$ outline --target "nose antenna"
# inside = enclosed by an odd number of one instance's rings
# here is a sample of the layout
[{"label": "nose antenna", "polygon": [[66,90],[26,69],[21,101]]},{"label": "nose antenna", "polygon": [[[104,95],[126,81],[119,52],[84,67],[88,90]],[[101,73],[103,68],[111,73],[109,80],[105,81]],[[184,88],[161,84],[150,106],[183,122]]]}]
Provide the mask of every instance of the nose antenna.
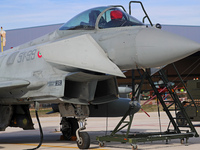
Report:
[{"label": "nose antenna", "polygon": [[145,15],[143,18],[143,24],[146,17],[147,18],[151,26],[153,26],[153,25],[145,9],[144,8],[143,4],[141,3],[143,2],[137,1],[130,1],[129,4],[129,13],[131,16],[131,4],[134,3],[140,3],[141,6]]}]

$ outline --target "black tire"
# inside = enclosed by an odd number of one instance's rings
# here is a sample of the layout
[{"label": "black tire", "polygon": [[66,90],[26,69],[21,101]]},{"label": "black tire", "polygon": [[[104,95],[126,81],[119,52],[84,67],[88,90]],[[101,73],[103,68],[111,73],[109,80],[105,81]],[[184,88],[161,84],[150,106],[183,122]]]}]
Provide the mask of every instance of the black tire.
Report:
[{"label": "black tire", "polygon": [[179,111],[176,115],[176,119],[177,117],[176,121],[179,126],[186,126],[187,124],[187,120],[185,119],[184,118],[182,113],[180,112]]},{"label": "black tire", "polygon": [[89,149],[90,145],[90,137],[88,133],[86,132],[79,132],[80,140],[81,141],[77,141],[77,145],[79,149]]},{"label": "black tire", "polygon": [[69,122],[70,122],[72,126],[72,131],[71,129],[72,133],[71,131],[72,136],[76,136],[76,131],[79,127],[78,122],[76,118],[69,118]]},{"label": "black tire", "polygon": [[78,123],[76,118],[67,118],[63,117],[62,119],[64,119],[60,122],[63,122],[61,130],[64,138],[66,140],[71,140],[72,135],[73,136],[76,136],[76,131],[78,128]]}]

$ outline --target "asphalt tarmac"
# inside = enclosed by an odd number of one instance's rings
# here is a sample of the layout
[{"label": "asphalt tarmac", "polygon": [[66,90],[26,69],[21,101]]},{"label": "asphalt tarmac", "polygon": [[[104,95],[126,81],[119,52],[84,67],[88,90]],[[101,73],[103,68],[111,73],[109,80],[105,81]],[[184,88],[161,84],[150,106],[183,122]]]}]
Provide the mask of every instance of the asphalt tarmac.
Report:
[{"label": "asphalt tarmac", "polygon": [[[36,130],[31,130],[25,131],[19,128],[7,128],[5,132],[0,132],[0,150],[14,150],[31,149],[37,147],[39,140],[39,130],[36,118],[32,118],[35,125]],[[107,150],[116,149],[125,150],[132,149],[132,147],[129,143],[125,144],[120,143],[116,142],[111,142],[105,143],[105,146],[103,148],[99,147],[99,143],[96,140],[96,136],[102,136],[106,134],[109,134],[111,130],[113,130],[116,125],[121,118],[117,117],[118,118],[87,118],[87,128],[86,130],[89,134],[91,138],[91,142],[90,149],[101,150]],[[66,149],[71,150],[78,149],[75,141],[68,141],[60,140],[61,133],[60,130],[60,119],[59,115],[54,117],[41,117],[40,119],[44,134],[44,140],[42,145],[38,150],[59,150]],[[152,144],[151,142],[141,143],[138,144],[138,150],[156,150],[154,149],[161,150],[186,150],[190,149],[195,150],[200,150],[200,137],[197,138],[190,138],[187,143],[181,144],[179,139],[170,140],[168,144],[164,141],[154,141]],[[131,132],[160,132],[160,127],[159,122],[158,113],[154,112],[150,113],[150,117],[143,113],[139,113],[135,114],[133,122]],[[166,131],[169,121],[165,113],[161,113],[161,130]],[[200,133],[200,122],[194,122],[192,123],[198,127],[195,127],[198,133]]]}]

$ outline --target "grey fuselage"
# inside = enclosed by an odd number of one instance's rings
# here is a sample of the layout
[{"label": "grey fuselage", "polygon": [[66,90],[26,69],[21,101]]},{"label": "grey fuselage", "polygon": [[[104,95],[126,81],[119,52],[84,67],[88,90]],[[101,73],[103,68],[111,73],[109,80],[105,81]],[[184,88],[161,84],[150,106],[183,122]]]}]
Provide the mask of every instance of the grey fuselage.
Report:
[{"label": "grey fuselage", "polygon": [[[128,27],[123,27],[103,29],[85,30],[57,30],[54,32],[27,43],[6,51],[0,54],[0,70],[1,68],[0,77],[2,82],[14,81],[19,80],[27,81],[27,85],[20,87],[14,85],[7,88],[8,89],[3,88],[0,93],[1,98],[0,102],[4,104],[19,103],[28,103],[34,101],[40,101],[47,102],[52,101],[57,102],[61,100],[59,98],[64,97],[64,85],[67,75],[84,70],[93,71],[91,68],[87,69],[74,65],[66,65],[50,61],[46,61],[44,57],[39,57],[39,50],[41,46],[50,44],[69,39],[83,35],[90,35],[104,51],[108,58],[121,70],[126,70],[140,68],[158,67],[178,60],[197,51],[199,45],[193,42],[178,36],[162,31],[159,29],[143,26],[130,26]],[[79,57],[83,57],[80,53],[73,59],[78,62]],[[68,51],[67,47],[61,47],[59,53],[63,51]],[[74,52],[79,45],[72,45]],[[47,51],[52,51],[57,52],[57,49],[50,49]],[[99,73],[104,73],[101,69]],[[98,72],[98,68],[94,71]],[[171,52],[168,51],[172,48]]]}]

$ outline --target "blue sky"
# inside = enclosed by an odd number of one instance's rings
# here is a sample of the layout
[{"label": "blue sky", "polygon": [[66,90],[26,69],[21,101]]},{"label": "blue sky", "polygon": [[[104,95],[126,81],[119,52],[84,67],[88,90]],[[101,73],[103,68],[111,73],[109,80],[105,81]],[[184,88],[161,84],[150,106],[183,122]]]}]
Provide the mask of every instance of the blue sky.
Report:
[{"label": "blue sky", "polygon": [[[53,24],[64,23],[77,14],[87,9],[94,7],[108,5],[122,5],[128,10],[128,6],[129,0],[97,0],[99,1],[93,0],[0,0],[0,25],[6,30],[13,29],[30,27],[46,25]],[[200,1],[198,0],[141,0],[145,8],[151,19],[154,24],[158,23],[168,25],[185,25],[200,26]],[[135,5],[138,7],[132,7],[132,15],[138,17],[139,21],[142,16],[139,5]]]}]

